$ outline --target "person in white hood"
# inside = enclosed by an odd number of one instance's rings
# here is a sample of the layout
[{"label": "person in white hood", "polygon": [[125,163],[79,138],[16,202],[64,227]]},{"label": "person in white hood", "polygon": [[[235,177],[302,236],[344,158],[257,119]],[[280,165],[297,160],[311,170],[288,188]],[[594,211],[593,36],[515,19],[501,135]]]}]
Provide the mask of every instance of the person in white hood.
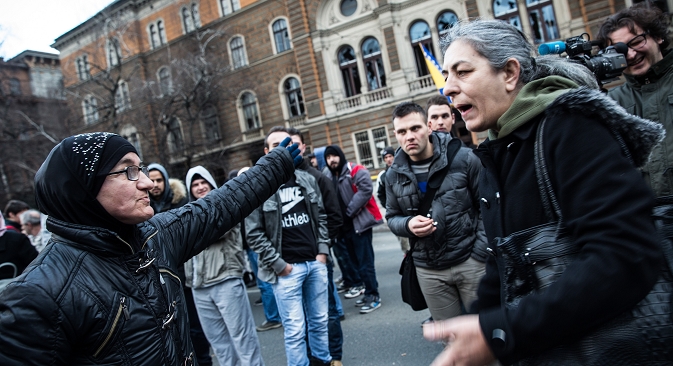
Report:
[{"label": "person in white hood", "polygon": [[[247,365],[256,366],[264,364],[253,317],[242,276],[245,268],[240,225],[236,225],[218,240],[214,242],[202,252],[185,262],[186,285],[192,289],[199,318],[207,338],[213,348],[221,366]],[[204,197],[218,186],[209,172],[203,166],[195,166],[188,171],[186,178],[190,202]]]}]

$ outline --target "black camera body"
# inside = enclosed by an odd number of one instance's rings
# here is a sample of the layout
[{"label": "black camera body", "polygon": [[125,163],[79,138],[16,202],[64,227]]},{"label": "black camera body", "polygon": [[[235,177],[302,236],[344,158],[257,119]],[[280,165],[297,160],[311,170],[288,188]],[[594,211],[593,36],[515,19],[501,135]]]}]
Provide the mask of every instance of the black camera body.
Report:
[{"label": "black camera body", "polygon": [[590,41],[588,33],[583,33],[582,35],[568,38],[565,42],[552,42],[543,44],[538,48],[538,52],[542,55],[554,53],[559,54],[565,52],[569,60],[580,63],[588,68],[595,76],[600,85],[603,85],[611,82],[617,80],[622,73],[627,67],[626,55],[628,52],[628,48],[624,43],[619,43],[599,50],[598,54],[591,54],[594,46],[602,47],[602,42],[598,41]]}]

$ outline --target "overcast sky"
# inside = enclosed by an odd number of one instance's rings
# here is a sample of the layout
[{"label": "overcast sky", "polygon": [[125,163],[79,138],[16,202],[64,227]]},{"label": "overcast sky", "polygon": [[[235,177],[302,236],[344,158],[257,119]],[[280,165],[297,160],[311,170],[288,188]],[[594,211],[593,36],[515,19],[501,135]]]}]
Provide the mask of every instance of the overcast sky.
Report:
[{"label": "overcast sky", "polygon": [[0,57],[8,59],[27,49],[53,53],[58,53],[58,51],[50,47],[56,38],[72,29],[97,13],[114,0],[0,0]]}]

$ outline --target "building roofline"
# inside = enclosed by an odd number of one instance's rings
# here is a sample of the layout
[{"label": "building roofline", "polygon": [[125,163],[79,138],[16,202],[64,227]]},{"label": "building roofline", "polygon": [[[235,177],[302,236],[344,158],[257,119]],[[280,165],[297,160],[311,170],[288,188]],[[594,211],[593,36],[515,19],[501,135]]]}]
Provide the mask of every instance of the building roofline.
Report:
[{"label": "building roofline", "polygon": [[46,58],[55,60],[59,60],[59,55],[54,53],[49,53],[40,51],[30,50],[25,50],[8,60],[6,61],[9,62],[18,62],[22,60],[23,58],[31,56],[36,57]]}]

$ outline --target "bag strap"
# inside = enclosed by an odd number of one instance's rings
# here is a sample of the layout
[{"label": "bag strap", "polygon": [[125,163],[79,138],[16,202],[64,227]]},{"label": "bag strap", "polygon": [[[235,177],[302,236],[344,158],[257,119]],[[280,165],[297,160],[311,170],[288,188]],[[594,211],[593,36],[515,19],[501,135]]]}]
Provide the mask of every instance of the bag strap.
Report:
[{"label": "bag strap", "polygon": [[562,221],[562,214],[555,193],[554,193],[544,155],[544,142],[543,135],[546,118],[544,118],[538,126],[534,146],[534,166],[541,198],[545,212],[550,222],[558,221]]},{"label": "bag strap", "polygon": [[[433,199],[449,171],[455,157],[462,146],[460,140],[456,138],[452,138],[447,146],[447,150],[446,154],[447,158],[447,165],[433,175],[431,179],[428,182],[426,191],[424,196],[420,203],[420,205],[417,214],[425,217],[429,212]],[[409,253],[413,252],[416,241],[415,238],[410,238],[410,248]]]}]

